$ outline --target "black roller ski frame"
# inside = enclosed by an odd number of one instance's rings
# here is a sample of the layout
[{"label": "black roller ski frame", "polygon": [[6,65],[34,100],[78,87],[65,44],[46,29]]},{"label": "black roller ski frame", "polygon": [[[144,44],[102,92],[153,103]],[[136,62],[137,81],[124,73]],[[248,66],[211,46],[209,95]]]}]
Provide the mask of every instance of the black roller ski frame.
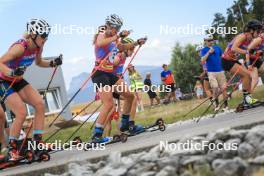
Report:
[{"label": "black roller ski frame", "polygon": [[264,102],[263,101],[259,101],[254,104],[250,105],[246,105],[246,106],[242,103],[238,105],[235,111],[236,113],[240,113],[246,110],[252,109],[257,107],[264,106]]},{"label": "black roller ski frame", "polygon": [[125,143],[127,141],[128,137],[128,135],[123,133],[119,134],[121,135],[114,135],[109,142],[103,143],[93,142],[93,141],[85,143],[86,147],[83,149],[86,151],[93,148],[94,147],[96,147],[98,145],[108,145],[121,142],[121,143]]},{"label": "black roller ski frame", "polygon": [[[45,150],[41,151],[37,151],[29,150],[27,146],[29,146],[22,143],[24,142],[20,141],[18,141],[18,145],[20,149],[20,151],[19,151],[21,156],[22,157],[17,160],[13,161],[9,161],[8,158],[9,157],[2,158],[2,162],[0,164],[0,170],[8,168],[13,167],[24,164],[30,164],[34,162],[38,162],[45,161],[45,162],[50,160],[50,154]],[[23,140],[23,141],[25,140],[25,143],[33,142],[31,138],[27,138]]]},{"label": "black roller ski frame", "polygon": [[127,132],[122,132],[128,135],[128,137],[134,136],[142,133],[147,132],[162,131],[162,132],[166,130],[166,127],[163,119],[162,118],[158,118],[160,119],[157,119],[155,123],[151,125],[143,127],[143,130],[137,133],[133,133],[132,130],[133,130],[133,126],[131,126],[129,127],[129,131]]}]

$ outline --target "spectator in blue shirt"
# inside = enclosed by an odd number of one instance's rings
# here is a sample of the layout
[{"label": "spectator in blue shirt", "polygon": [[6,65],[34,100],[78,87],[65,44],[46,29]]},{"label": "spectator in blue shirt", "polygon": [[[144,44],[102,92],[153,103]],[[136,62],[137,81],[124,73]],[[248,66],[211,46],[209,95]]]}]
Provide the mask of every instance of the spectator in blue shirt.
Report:
[{"label": "spectator in blue shirt", "polygon": [[206,64],[210,85],[213,90],[213,99],[212,101],[215,105],[215,111],[218,111],[220,107],[219,106],[219,102],[218,98],[221,93],[223,92],[224,98],[225,99],[224,106],[224,110],[228,109],[227,97],[228,98],[226,91],[226,83],[227,85],[225,74],[222,65],[222,61],[221,57],[222,53],[222,49],[218,46],[214,44],[214,40],[212,35],[207,35],[204,39],[205,45],[206,45],[201,51],[201,55],[202,59],[201,60],[203,64]]}]

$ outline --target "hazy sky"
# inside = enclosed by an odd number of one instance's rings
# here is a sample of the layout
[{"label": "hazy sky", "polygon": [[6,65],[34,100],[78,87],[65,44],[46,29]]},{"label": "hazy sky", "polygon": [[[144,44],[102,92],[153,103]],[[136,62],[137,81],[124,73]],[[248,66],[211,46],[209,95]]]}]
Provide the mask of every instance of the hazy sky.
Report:
[{"label": "hazy sky", "polygon": [[[0,0],[0,19],[1,23],[0,42],[0,54],[2,55],[12,43],[20,38],[25,30],[26,22],[31,18],[42,18],[49,22],[53,28],[53,33],[49,38],[46,44],[43,56],[51,56],[58,55],[63,52],[64,58],[63,70],[67,87],[72,77],[77,75],[82,72],[91,72],[94,61],[94,55],[92,41],[94,30],[100,25],[104,24],[105,17],[111,13],[115,13],[122,17],[124,21],[123,29],[133,29],[132,38],[137,38],[145,36],[149,38],[147,45],[142,48],[134,62],[137,65],[159,65],[169,62],[171,57],[171,49],[177,41],[183,45],[187,43],[201,43],[203,36],[202,34],[194,34],[190,29],[198,29],[204,25],[210,25],[213,19],[214,13],[219,12],[225,14],[227,8],[232,5],[233,0],[214,1],[210,0],[187,0],[183,1],[175,0],[135,0],[131,1],[117,0],[102,0],[98,1],[80,0],[69,0],[65,1],[61,0],[47,0],[43,1],[25,0],[21,1],[15,0]],[[65,33],[58,31],[64,29]]]}]

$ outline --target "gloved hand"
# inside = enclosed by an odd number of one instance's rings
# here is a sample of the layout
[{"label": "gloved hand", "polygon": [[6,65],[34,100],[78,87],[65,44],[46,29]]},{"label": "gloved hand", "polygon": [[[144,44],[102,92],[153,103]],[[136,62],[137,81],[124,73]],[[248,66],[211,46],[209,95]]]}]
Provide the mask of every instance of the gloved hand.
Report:
[{"label": "gloved hand", "polygon": [[140,45],[140,46],[146,43],[147,39],[147,37],[142,38],[138,39],[136,43],[138,44],[136,45]]},{"label": "gloved hand", "polygon": [[62,65],[62,57],[63,59],[62,53],[60,56],[51,61],[50,62],[50,66],[53,67],[59,66]]},{"label": "gloved hand", "polygon": [[25,66],[22,66],[18,67],[12,70],[9,75],[10,76],[12,77],[21,76],[25,73],[26,67]]},{"label": "gloved hand", "polygon": [[124,38],[126,37],[131,33],[130,30],[124,30],[119,33],[119,37]]}]

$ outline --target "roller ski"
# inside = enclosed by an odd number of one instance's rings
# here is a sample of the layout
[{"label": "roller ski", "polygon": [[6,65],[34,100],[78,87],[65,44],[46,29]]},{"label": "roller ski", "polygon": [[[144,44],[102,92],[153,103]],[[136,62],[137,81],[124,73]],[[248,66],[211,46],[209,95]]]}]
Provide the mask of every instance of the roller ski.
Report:
[{"label": "roller ski", "polygon": [[22,141],[13,142],[12,140],[10,143],[8,155],[1,159],[2,161],[0,165],[0,170],[19,165],[24,164],[30,164],[33,162],[49,161],[50,160],[50,156],[47,150],[38,150],[29,149],[28,145],[29,145],[30,142],[33,142],[31,138],[27,138]]},{"label": "roller ski", "polygon": [[264,102],[262,101],[260,101],[256,99],[254,99],[250,96],[246,97],[245,97],[242,103],[238,105],[235,111],[236,113],[240,113],[244,111],[245,110],[251,109],[254,108],[261,106],[264,106]]},{"label": "roller ski", "polygon": [[[19,155],[18,156],[18,151],[11,151],[10,150],[10,154],[9,155],[4,157],[4,158],[0,159],[2,160],[0,164],[0,170],[6,169],[8,168],[17,166],[23,164],[29,164],[33,162],[33,152],[31,151],[26,151],[26,155],[23,156]],[[12,152],[12,155],[11,153]]]},{"label": "roller ski", "polygon": [[[29,163],[33,162],[33,151],[28,149],[26,146],[22,146],[23,141],[16,141],[18,142],[11,141],[9,146],[9,150],[7,154],[2,160],[3,161],[0,165],[0,168],[3,169],[24,163],[31,164]],[[31,141],[31,139],[25,139],[25,142]]]},{"label": "roller ski", "polygon": [[39,141],[35,143],[40,144],[42,144],[47,147],[44,149],[39,150],[41,149],[39,149],[33,150],[34,158],[33,162],[34,161],[41,162],[41,161],[45,161],[45,162],[50,160],[50,156],[49,152],[51,151],[50,146],[46,145],[43,141]]},{"label": "roller ski", "polygon": [[143,127],[144,126],[139,125],[135,125],[133,121],[129,122],[128,125],[122,124],[121,125],[121,129],[120,127],[121,134],[124,133],[128,135],[128,137],[137,135],[149,131],[147,132],[160,131],[165,131],[166,127],[164,122],[163,119],[159,118],[160,119],[157,119],[155,123],[151,125]]},{"label": "roller ski", "polygon": [[[101,144],[107,145],[116,143],[120,142],[125,143],[127,141],[127,137],[129,137],[125,134],[115,135],[112,137],[103,137],[103,129],[101,128],[95,127],[94,135],[93,136],[91,142],[89,142],[85,143],[86,147],[85,146],[85,150],[88,150],[94,147],[96,147]],[[78,137],[77,137],[73,139],[77,142],[82,142],[82,140]]]}]

